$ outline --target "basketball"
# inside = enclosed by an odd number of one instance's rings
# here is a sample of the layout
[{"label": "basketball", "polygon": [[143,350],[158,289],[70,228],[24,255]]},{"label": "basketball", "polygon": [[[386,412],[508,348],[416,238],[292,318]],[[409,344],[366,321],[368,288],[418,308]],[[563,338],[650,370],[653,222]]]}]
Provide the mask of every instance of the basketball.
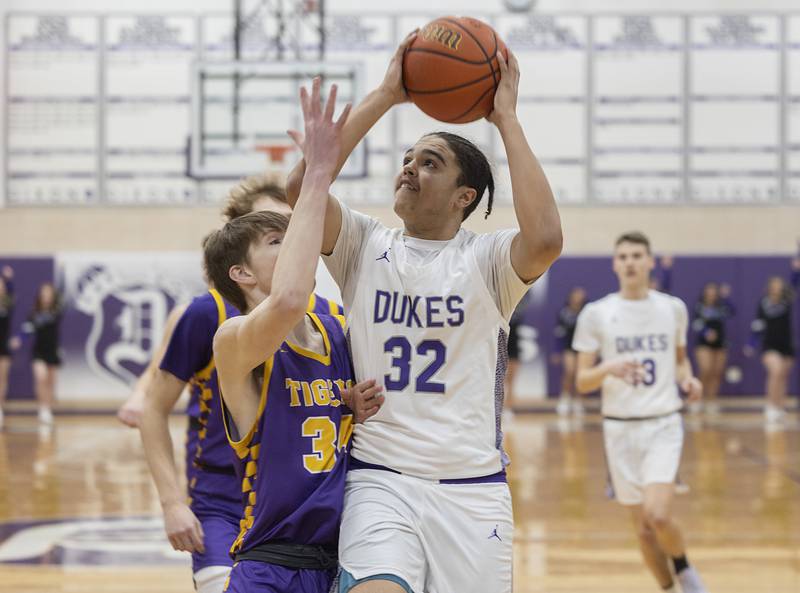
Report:
[{"label": "basketball", "polygon": [[437,19],[424,26],[405,54],[403,65],[403,78],[404,86],[412,102],[429,116],[446,123],[468,123],[485,117],[492,111],[495,92],[500,81],[500,71],[497,52],[502,51],[506,60],[508,55],[505,45],[491,26],[475,18],[446,16]]}]

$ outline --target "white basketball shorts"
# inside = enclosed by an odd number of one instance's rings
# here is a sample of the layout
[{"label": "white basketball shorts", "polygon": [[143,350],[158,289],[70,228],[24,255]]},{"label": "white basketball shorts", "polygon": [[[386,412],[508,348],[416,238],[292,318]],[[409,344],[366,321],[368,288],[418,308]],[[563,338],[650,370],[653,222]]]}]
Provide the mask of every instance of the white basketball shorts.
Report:
[{"label": "white basketball shorts", "polygon": [[377,469],[351,469],[347,477],[344,508],[339,541],[339,557],[341,566],[357,579],[382,574],[391,574],[404,580],[415,593],[512,593],[513,518],[510,492],[506,482],[457,484],[442,483]]},{"label": "white basketball shorts", "polygon": [[643,420],[622,420],[604,419],[603,426],[605,450],[615,497],[622,505],[635,505],[643,503],[644,487],[650,484],[665,483],[674,483],[678,472],[683,442],[683,427],[681,415],[677,412],[663,417]]}]

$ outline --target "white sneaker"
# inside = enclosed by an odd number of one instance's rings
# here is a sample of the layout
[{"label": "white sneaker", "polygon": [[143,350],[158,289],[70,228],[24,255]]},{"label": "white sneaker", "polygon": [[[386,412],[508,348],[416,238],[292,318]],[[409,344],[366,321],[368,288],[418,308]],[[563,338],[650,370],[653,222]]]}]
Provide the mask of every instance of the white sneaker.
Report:
[{"label": "white sneaker", "polygon": [[38,419],[39,423],[47,425],[52,425],[54,420],[52,412],[49,408],[43,407],[39,409],[38,415]]},{"label": "white sneaker", "polygon": [[560,416],[565,416],[569,415],[571,406],[570,397],[562,395],[559,399],[558,403],[556,407],[556,413]]},{"label": "white sneaker", "polygon": [[764,418],[766,423],[769,424],[778,423],[782,422],[786,415],[786,411],[781,408],[768,403],[764,407]]},{"label": "white sneaker", "polygon": [[577,398],[572,402],[571,409],[573,414],[577,417],[583,417],[585,410],[583,403]]},{"label": "white sneaker", "polygon": [[707,593],[707,590],[694,567],[690,566],[676,575],[681,588],[682,593]]}]

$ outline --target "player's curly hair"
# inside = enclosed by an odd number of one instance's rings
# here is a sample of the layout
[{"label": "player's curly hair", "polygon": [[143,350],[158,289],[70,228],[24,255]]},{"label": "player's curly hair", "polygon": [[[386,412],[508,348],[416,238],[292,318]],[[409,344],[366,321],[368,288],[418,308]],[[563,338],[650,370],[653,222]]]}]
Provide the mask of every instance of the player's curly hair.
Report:
[{"label": "player's curly hair", "polygon": [[254,203],[265,197],[271,197],[278,201],[288,204],[285,189],[282,185],[275,183],[272,179],[262,175],[246,177],[228,193],[222,213],[225,220],[230,221],[252,212]]},{"label": "player's curly hair", "polygon": [[249,213],[231,220],[220,229],[213,232],[206,237],[203,242],[204,267],[211,283],[226,301],[232,304],[241,312],[247,312],[247,303],[244,293],[240,287],[230,276],[230,267],[249,263],[249,247],[270,231],[286,232],[290,220],[287,216],[274,212],[262,211]]}]

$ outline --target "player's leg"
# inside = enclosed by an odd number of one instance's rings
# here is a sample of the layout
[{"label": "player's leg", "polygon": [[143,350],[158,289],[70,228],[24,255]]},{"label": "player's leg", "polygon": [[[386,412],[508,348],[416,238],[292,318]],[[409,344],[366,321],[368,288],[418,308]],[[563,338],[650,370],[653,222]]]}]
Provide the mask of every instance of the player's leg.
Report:
[{"label": "player's leg", "polygon": [[426,482],[387,471],[367,469],[352,469],[348,472],[339,542],[339,561],[342,568],[339,584],[339,593],[415,593],[423,591],[426,568],[425,554],[417,531],[419,503]]},{"label": "player's leg", "polygon": [[683,593],[705,593],[706,590],[698,573],[688,562],[685,543],[680,529],[673,518],[674,484],[649,484],[645,487],[644,520],[655,534],[659,547],[665,555],[669,557],[674,571]]},{"label": "player's leg", "polygon": [[[710,387],[713,381],[714,365],[714,350],[707,346],[700,345],[695,348],[695,356],[698,368],[698,377],[705,389],[705,395],[710,402]],[[689,405],[689,410],[693,413],[698,413],[702,410],[703,402],[696,402]]]},{"label": "player's leg", "polygon": [[223,593],[231,571],[231,566],[207,566],[193,573],[193,579],[196,593]]},{"label": "player's leg", "polygon": [[682,535],[672,516],[674,493],[674,483],[658,483],[646,485],[644,491],[644,500],[643,509],[645,521],[655,534],[662,550],[672,558],[685,555],[685,548]]},{"label": "player's leg", "polygon": [[628,508],[644,562],[662,588],[668,591],[673,585],[673,580],[669,565],[669,559],[660,546],[655,532],[646,521],[642,505],[629,505]]},{"label": "player's leg", "polygon": [[363,581],[359,584],[348,590],[352,593],[410,593],[407,588],[397,583],[381,579],[371,580]]},{"label": "player's leg", "polygon": [[419,529],[428,565],[428,576],[424,588],[425,593],[485,593],[511,593],[512,587],[514,526],[510,490],[505,482],[495,483],[451,484],[437,484],[428,488]]},{"label": "player's leg", "polygon": [[[232,563],[228,552],[239,531],[238,521],[224,515],[204,514],[196,510],[194,503],[193,510],[201,524],[203,532],[204,553],[194,552],[192,556],[193,576],[197,593],[222,593],[230,572]],[[216,501],[209,499],[206,506],[211,505]]]}]

